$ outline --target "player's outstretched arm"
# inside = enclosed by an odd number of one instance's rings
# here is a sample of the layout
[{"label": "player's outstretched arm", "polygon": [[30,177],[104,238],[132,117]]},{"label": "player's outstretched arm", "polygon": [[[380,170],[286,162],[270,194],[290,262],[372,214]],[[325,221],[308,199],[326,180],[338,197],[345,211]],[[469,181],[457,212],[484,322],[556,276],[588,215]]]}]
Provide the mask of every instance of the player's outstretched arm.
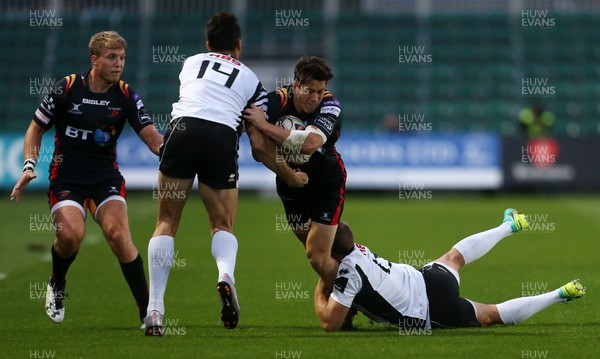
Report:
[{"label": "player's outstretched arm", "polygon": [[24,167],[23,172],[13,189],[9,198],[17,203],[20,201],[21,193],[31,180],[35,179],[36,177],[34,170],[37,162],[39,150],[41,145],[42,135],[46,131],[32,120],[26,133],[23,148]]},{"label": "player's outstretched arm", "polygon": [[256,161],[262,163],[291,187],[298,188],[308,184],[308,176],[303,172],[295,171],[287,165],[285,161],[277,159],[277,153],[275,143],[269,139],[266,135],[262,134],[254,125],[247,125],[246,130],[251,142],[253,156]]},{"label": "player's outstretched arm", "polygon": [[143,142],[147,145],[151,152],[157,155],[160,155],[160,148],[163,143],[163,136],[158,132],[154,126],[148,125],[139,132],[139,136]]},{"label": "player's outstretched arm", "polygon": [[342,305],[335,301],[330,295],[330,291],[324,287],[324,283],[320,277],[315,290],[314,298],[315,302],[315,311],[322,327],[327,331],[337,331],[341,329],[349,309],[349,308]]}]

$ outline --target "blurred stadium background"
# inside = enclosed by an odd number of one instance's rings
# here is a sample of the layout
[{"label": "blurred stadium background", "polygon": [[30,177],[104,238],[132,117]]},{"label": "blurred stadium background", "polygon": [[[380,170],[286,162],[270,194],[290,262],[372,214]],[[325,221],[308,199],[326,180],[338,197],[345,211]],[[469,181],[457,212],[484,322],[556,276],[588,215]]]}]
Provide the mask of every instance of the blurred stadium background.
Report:
[{"label": "blurred stadium background", "polygon": [[[597,250],[600,179],[600,1],[466,0],[208,0],[1,0],[0,5],[0,100],[0,212],[2,237],[0,255],[0,301],[4,303],[1,358],[88,358],[177,357],[364,358],[377,356],[423,358],[560,358],[567,357],[598,358],[597,340],[600,316],[592,288],[599,288]],[[140,94],[159,131],[164,131],[170,117],[171,105],[178,97],[178,72],[184,58],[204,50],[204,24],[217,11],[233,11],[241,22],[244,40],[242,60],[255,71],[268,91],[291,83],[293,63],[304,54],[323,56],[337,73],[329,87],[343,104],[343,133],[338,146],[348,169],[348,189],[369,190],[368,194],[349,190],[344,215],[358,240],[386,258],[411,264],[432,260],[465,235],[496,225],[504,208],[515,207],[530,215],[531,230],[499,245],[483,260],[461,273],[461,292],[471,298],[492,303],[531,293],[527,288],[551,288],[578,277],[589,287],[588,298],[569,306],[556,306],[518,326],[440,331],[429,337],[400,336],[397,329],[371,325],[364,316],[356,319],[361,330],[335,335],[322,332],[314,315],[312,300],[278,300],[278,284],[295,284],[311,299],[316,278],[300,246],[286,226],[280,201],[245,191],[240,200],[236,224],[240,247],[236,273],[244,309],[240,330],[220,331],[214,289],[215,270],[202,203],[196,199],[188,202],[178,235],[179,267],[172,272],[167,295],[170,332],[160,341],[140,341],[133,303],[118,266],[98,227],[88,219],[84,246],[69,274],[68,320],[58,327],[41,313],[50,258],[48,250],[55,231],[45,198],[48,164],[53,146],[53,134],[45,134],[35,181],[31,183],[18,206],[8,202],[8,194],[21,174],[23,137],[35,109],[54,82],[68,74],[86,72],[90,66],[87,45],[91,34],[108,29],[118,30],[129,42],[124,78]],[[118,160],[129,187],[128,204],[129,223],[135,244],[144,256],[156,219],[156,159],[127,127],[119,141]],[[240,147],[240,188],[274,191],[273,175],[252,160],[245,135]],[[529,136],[520,124],[522,111],[539,104],[555,118],[547,136]],[[480,191],[500,192],[492,196],[480,195]],[[545,195],[525,195],[523,191],[541,192]],[[554,194],[576,190],[583,193]]]},{"label": "blurred stadium background", "polygon": [[[159,130],[163,130],[170,118],[171,105],[178,97],[178,71],[186,57],[204,50],[204,24],[217,11],[235,12],[241,22],[244,42],[242,60],[254,69],[268,91],[291,83],[293,65],[300,55],[320,55],[330,62],[336,75],[329,88],[343,103],[344,128],[339,148],[347,163],[349,189],[391,189],[420,186],[436,189],[573,189],[594,190],[600,187],[599,137],[600,128],[600,34],[596,29],[600,19],[600,2],[588,0],[560,1],[515,0],[455,0],[451,1],[413,0],[235,0],[215,1],[119,0],[4,0],[0,6],[0,43],[2,47],[0,127],[0,187],[8,190],[18,178],[22,162],[19,145],[34,110],[54,82],[68,74],[89,69],[88,40],[95,31],[117,29],[128,41],[127,61],[123,78],[140,93]],[[131,188],[148,188],[155,173],[156,159],[129,133],[124,133],[119,150],[119,162]],[[529,138],[519,122],[521,111],[539,104],[556,118],[548,135],[541,140]],[[272,187],[272,182],[264,180],[271,175],[251,160],[246,140],[241,141],[241,188],[256,189]],[[49,160],[53,137],[46,134],[44,146],[49,148],[43,162]],[[38,187],[45,187],[43,167],[38,167]]]}]

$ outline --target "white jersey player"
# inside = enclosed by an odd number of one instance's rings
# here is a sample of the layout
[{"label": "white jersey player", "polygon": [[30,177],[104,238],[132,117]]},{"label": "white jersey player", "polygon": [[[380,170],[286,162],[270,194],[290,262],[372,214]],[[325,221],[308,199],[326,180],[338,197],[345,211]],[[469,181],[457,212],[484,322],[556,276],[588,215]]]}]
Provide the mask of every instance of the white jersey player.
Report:
[{"label": "white jersey player", "polygon": [[368,248],[360,244],[356,244],[354,249],[350,254],[343,258],[339,266],[338,275],[334,282],[334,289],[330,297],[347,308],[353,306],[371,319],[380,323],[389,324],[407,323],[410,321],[428,326],[428,300],[423,277],[421,273],[411,266],[404,264],[393,263],[372,253]]},{"label": "white jersey player", "polygon": [[222,53],[210,52],[195,55],[187,58],[179,75],[180,85],[180,96],[179,101],[173,104],[172,119],[187,117],[201,119],[226,125],[237,131],[241,122],[241,112],[246,106],[253,104],[260,107],[266,102],[266,92],[254,72],[234,57]]},{"label": "white jersey player", "polygon": [[266,92],[254,73],[239,61],[241,50],[241,31],[234,14],[218,13],[211,18],[206,27],[208,52],[189,57],[184,64],[179,77],[181,83],[179,101],[173,105],[172,119],[165,138],[159,166],[158,201],[159,212],[154,233],[148,244],[150,288],[146,325],[146,335],[163,336],[164,295],[171,266],[174,260],[174,237],[178,228],[183,208],[189,195],[195,178],[197,177],[200,196],[207,212],[212,243],[211,251],[218,268],[217,291],[221,299],[221,320],[227,330],[237,327],[239,316],[239,307],[235,287],[234,273],[238,244],[233,232],[233,227],[238,199],[238,169],[237,162],[239,137],[242,131],[241,116],[243,109],[250,105],[262,106],[266,98]]},{"label": "white jersey player", "polygon": [[[586,290],[578,280],[574,280],[553,291],[538,295],[513,299],[499,304],[482,304],[460,297],[459,292],[460,277],[458,273],[459,269],[483,256],[498,242],[514,233],[528,227],[527,219],[512,208],[505,210],[503,223],[495,228],[469,236],[459,242],[445,255],[417,270],[407,265],[392,263],[373,254],[367,247],[357,244],[351,252],[339,258],[340,262],[332,290],[325,288],[320,278],[315,291],[315,309],[322,327],[328,331],[340,330],[351,313],[349,308],[355,308],[373,320],[385,324],[393,324],[408,329],[412,328],[427,329],[434,327],[484,327],[496,324],[511,325],[525,320],[540,311],[555,303],[566,302],[582,297]],[[340,225],[338,235],[352,238],[352,234],[347,226]]]}]

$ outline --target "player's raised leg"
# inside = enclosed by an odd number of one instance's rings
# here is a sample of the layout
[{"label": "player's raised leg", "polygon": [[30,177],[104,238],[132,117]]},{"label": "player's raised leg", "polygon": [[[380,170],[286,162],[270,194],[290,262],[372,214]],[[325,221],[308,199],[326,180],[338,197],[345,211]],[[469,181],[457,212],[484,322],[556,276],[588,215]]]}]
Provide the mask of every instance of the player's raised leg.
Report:
[{"label": "player's raised leg", "polygon": [[235,278],[234,274],[237,254],[238,244],[237,239],[233,233],[233,226],[235,218],[238,200],[238,188],[222,189],[213,188],[203,183],[199,183],[199,192],[207,212],[209,220],[209,224],[212,240],[211,251],[216,263],[218,269],[217,292],[221,299],[221,319],[226,329],[233,329],[238,325],[240,309],[235,286]]},{"label": "player's raised leg", "polygon": [[477,303],[471,301],[475,306],[477,314],[477,318],[483,327],[499,324],[504,325],[513,325],[526,320],[535,314],[543,310],[556,303],[563,302],[568,302],[585,296],[586,289],[578,279],[570,282],[550,292],[537,295],[512,299],[502,303],[494,305]]},{"label": "player's raised leg", "polygon": [[52,259],[52,273],[48,282],[46,295],[45,308],[46,313],[50,319],[56,323],[62,323],[65,313],[64,300],[65,296],[66,276],[68,269],[75,259],[85,235],[85,228],[83,207],[76,202],[72,201],[62,201],[60,206],[55,205],[52,212],[54,222],[56,230],[56,237],[51,249]]},{"label": "player's raised leg", "polygon": [[126,203],[123,197],[117,196],[110,196],[104,201],[100,203],[94,215],[95,219],[99,224],[107,241],[113,252],[118,258],[122,272],[138,307],[139,317],[142,323],[146,317],[146,312],[148,304],[148,286],[144,270],[142,257],[133,243],[129,229]]},{"label": "player's raised leg", "polygon": [[[452,249],[443,256],[433,262],[440,262],[449,266],[456,271],[468,264],[480,258],[487,253],[501,240],[509,236],[513,233],[528,227],[528,223],[524,215],[511,208],[507,208],[504,213],[504,218],[502,224],[495,228],[469,236],[454,245]],[[458,273],[454,273],[456,277]]]},{"label": "player's raised leg", "polygon": [[149,304],[148,302],[145,334],[151,336],[159,336],[163,335],[162,319],[165,311],[164,302],[164,295],[170,271],[174,258],[174,238],[180,222],[182,212],[192,187],[194,179],[179,179],[167,176],[159,171],[158,192],[158,213],[155,231],[148,245],[149,295]]}]

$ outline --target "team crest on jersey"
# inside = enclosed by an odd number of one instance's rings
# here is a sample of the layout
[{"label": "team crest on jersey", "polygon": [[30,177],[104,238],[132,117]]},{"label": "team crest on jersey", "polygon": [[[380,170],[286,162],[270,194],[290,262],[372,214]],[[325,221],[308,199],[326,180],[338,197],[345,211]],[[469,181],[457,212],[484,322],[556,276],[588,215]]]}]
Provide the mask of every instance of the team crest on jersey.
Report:
[{"label": "team crest on jersey", "polygon": [[346,277],[339,277],[335,279],[334,284],[335,289],[336,289],[342,293],[344,293],[346,287],[348,282],[348,278]]},{"label": "team crest on jersey", "polygon": [[60,198],[64,198],[68,196],[70,193],[70,191],[68,190],[64,190],[66,191],[62,191],[58,193],[58,197]]}]

